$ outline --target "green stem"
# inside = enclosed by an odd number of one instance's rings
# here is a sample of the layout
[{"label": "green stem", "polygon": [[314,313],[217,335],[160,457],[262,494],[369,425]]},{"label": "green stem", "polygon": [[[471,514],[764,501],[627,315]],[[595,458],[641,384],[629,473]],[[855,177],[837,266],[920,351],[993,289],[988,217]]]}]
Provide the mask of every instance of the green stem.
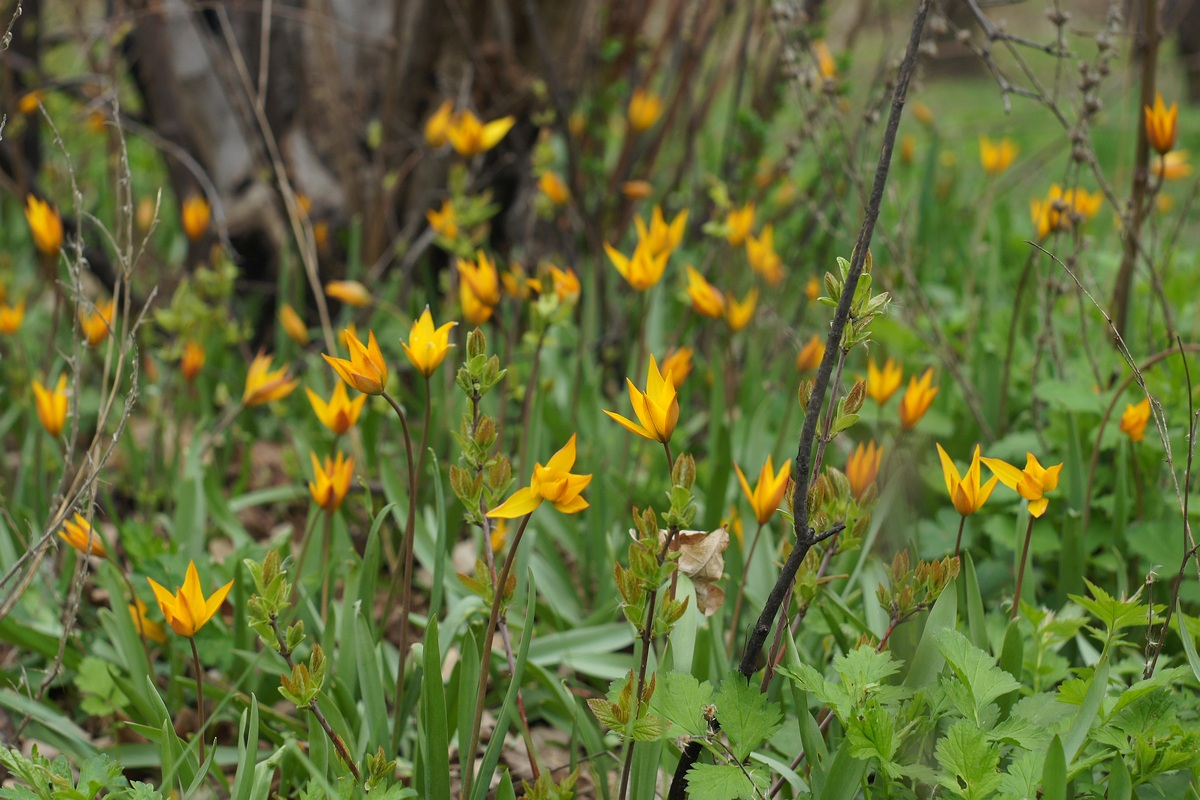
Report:
[{"label": "green stem", "polygon": [[197,695],[197,705],[198,723],[197,736],[199,743],[199,763],[202,767],[205,761],[205,749],[204,730],[205,724],[202,668],[198,651],[193,637],[189,637],[189,642],[193,656],[196,679]]},{"label": "green stem", "polygon": [[[504,598],[504,590],[514,562],[518,547],[533,513],[532,511],[523,517],[508,552],[500,573],[493,587],[493,598],[485,634],[481,646],[481,662],[472,729],[469,741],[469,746],[464,755],[465,764],[474,764],[474,755],[479,746],[483,712],[489,678],[492,644],[500,618],[500,607]],[[464,800],[470,797],[472,785],[475,777],[473,765],[462,774],[462,787],[460,797]]]},{"label": "green stem", "polygon": [[960,555],[960,551],[962,535],[965,527],[966,515],[960,517],[960,523],[956,540],[954,555],[957,559]]},{"label": "green stem", "polygon": [[736,643],[737,631],[744,595],[744,591],[753,556],[765,524],[760,522],[746,556],[729,627],[729,639],[727,647],[727,657],[732,659],[732,654]]},{"label": "green stem", "polygon": [[1020,563],[1018,571],[1012,608],[1011,619],[1015,620],[1019,615],[1019,609],[1023,580],[1027,559],[1033,525],[1036,518],[1031,513],[1023,544]]},{"label": "green stem", "polygon": [[334,512],[326,508],[324,534],[322,544],[322,559],[321,568],[324,574],[321,597],[321,619],[323,624],[328,624],[328,611],[330,591],[331,574],[333,571],[330,565],[330,554]]},{"label": "green stem", "polygon": [[405,531],[401,549],[403,553],[404,565],[403,573],[393,573],[392,585],[389,591],[384,620],[388,619],[398,590],[402,590],[401,611],[401,626],[398,659],[395,714],[393,736],[393,749],[398,748],[403,714],[404,680],[409,639],[409,618],[411,610],[412,593],[413,545],[418,487],[418,477],[414,464],[412,442],[406,416],[397,401],[386,391],[381,394],[392,407],[401,422],[410,480],[409,484],[410,493]]}]

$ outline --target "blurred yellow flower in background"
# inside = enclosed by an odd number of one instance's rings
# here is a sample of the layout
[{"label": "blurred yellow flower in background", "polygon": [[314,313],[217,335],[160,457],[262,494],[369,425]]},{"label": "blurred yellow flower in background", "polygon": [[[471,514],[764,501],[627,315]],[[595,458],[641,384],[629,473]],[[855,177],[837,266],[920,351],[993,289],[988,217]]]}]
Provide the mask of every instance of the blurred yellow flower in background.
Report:
[{"label": "blurred yellow flower in background", "polygon": [[1145,126],[1147,141],[1150,145],[1161,157],[1173,149],[1176,141],[1178,128],[1178,104],[1173,102],[1169,108],[1165,105],[1161,92],[1157,92],[1153,106],[1144,106]]},{"label": "blurred yellow flower in background", "polygon": [[325,457],[323,465],[315,454],[310,452],[314,479],[307,483],[314,502],[328,513],[333,513],[341,506],[349,490],[355,462],[353,458],[347,458],[339,451],[335,460]]},{"label": "blurred yellow flower in background", "polygon": [[368,343],[364,345],[357,336],[347,330],[346,337],[351,357],[349,360],[323,354],[323,358],[348,385],[366,394],[378,395],[382,394],[387,382],[388,370],[373,332],[369,331]]},{"label": "blurred yellow flower in background", "polygon": [[57,383],[53,391],[49,391],[37,380],[31,382],[35,397],[35,409],[40,422],[49,435],[56,438],[61,434],[67,416],[69,405],[67,390],[67,378],[65,374],[59,376]]},{"label": "blurred yellow flower in background", "polygon": [[1151,416],[1151,408],[1149,398],[1144,398],[1139,404],[1127,404],[1121,418],[1119,427],[1120,431],[1128,435],[1129,439],[1134,442],[1142,442],[1145,438],[1146,428]]},{"label": "blurred yellow flower in background", "polygon": [[1011,139],[1006,137],[998,141],[994,141],[982,134],[979,138],[980,157],[983,168],[988,174],[994,176],[1005,172],[1013,162],[1019,151]]},{"label": "blurred yellow flower in background", "polygon": [[725,301],[723,294],[713,286],[691,265],[686,265],[686,271],[688,283],[686,291],[690,300],[692,309],[701,315],[716,319],[724,317]]},{"label": "blurred yellow flower in background", "polygon": [[250,408],[268,402],[285,398],[299,385],[299,379],[292,379],[287,367],[271,370],[272,357],[260,351],[253,360],[248,370],[243,396],[243,404]]},{"label": "blurred yellow flower in background", "polygon": [[51,257],[56,256],[61,248],[63,240],[63,225],[58,210],[45,201],[30,194],[27,198],[24,211],[36,249],[44,255]]},{"label": "blurred yellow flower in background", "polygon": [[73,519],[64,521],[64,530],[59,532],[59,536],[81,554],[107,558],[107,550],[100,536],[80,513],[76,512]]},{"label": "blurred yellow flower in background", "polygon": [[926,413],[940,389],[931,385],[934,370],[930,366],[919,379],[914,376],[901,400],[899,411],[901,427],[906,430],[913,428]]},{"label": "blurred yellow flower in background", "polygon": [[363,284],[357,281],[349,280],[336,280],[326,283],[324,288],[327,296],[354,307],[364,307],[370,304],[372,300],[371,294]]},{"label": "blurred yellow flower in background", "polygon": [[493,149],[506,135],[517,121],[513,116],[504,117],[485,124],[469,110],[462,110],[457,113],[444,132],[455,152],[466,158],[470,158]]},{"label": "blurred yellow flower in background", "polygon": [[726,321],[732,332],[736,332],[746,327],[753,318],[759,295],[759,291],[757,287],[750,289],[741,301],[731,295],[727,300]]},{"label": "blurred yellow flower in background", "polygon": [[860,442],[848,458],[845,474],[850,485],[852,495],[856,501],[861,501],[866,494],[868,489],[876,482],[883,455],[883,450],[873,439],[866,446]]},{"label": "blurred yellow flower in background", "polygon": [[342,435],[357,422],[367,398],[367,394],[362,394],[350,401],[344,381],[339,381],[335,385],[328,403],[310,388],[306,387],[306,393],[314,412],[322,424],[337,435]]},{"label": "blurred yellow flower in background", "polygon": [[884,405],[899,388],[902,382],[903,370],[892,358],[888,358],[881,370],[876,364],[875,360],[871,358],[868,363],[868,373],[866,387],[867,394],[880,405]]},{"label": "blurred yellow flower in background", "polygon": [[115,299],[109,299],[108,301],[97,303],[93,311],[85,311],[81,309],[79,319],[82,332],[88,345],[94,347],[103,342],[110,333],[115,309]]},{"label": "blurred yellow flower in background", "polygon": [[637,132],[642,132],[653,126],[661,117],[663,109],[661,99],[655,94],[643,88],[639,87],[633,91],[627,110],[627,117],[630,127]]},{"label": "blurred yellow flower in background", "polygon": [[409,361],[425,376],[429,377],[444,360],[450,348],[455,346],[449,343],[449,331],[459,323],[454,321],[448,322],[439,327],[435,327],[428,304],[420,317],[412,324],[408,342],[401,342]]}]

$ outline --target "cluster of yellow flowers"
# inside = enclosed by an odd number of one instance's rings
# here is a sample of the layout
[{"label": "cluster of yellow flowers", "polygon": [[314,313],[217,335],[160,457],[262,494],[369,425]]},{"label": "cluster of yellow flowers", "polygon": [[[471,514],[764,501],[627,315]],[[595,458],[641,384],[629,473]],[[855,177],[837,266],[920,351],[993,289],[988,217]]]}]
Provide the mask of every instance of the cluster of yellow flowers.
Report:
[{"label": "cluster of yellow flowers", "polygon": [[453,102],[446,99],[425,124],[425,142],[432,149],[440,149],[448,143],[456,153],[465,158],[472,158],[493,148],[506,136],[516,122],[515,117],[508,116],[484,123],[469,109],[455,110]]}]

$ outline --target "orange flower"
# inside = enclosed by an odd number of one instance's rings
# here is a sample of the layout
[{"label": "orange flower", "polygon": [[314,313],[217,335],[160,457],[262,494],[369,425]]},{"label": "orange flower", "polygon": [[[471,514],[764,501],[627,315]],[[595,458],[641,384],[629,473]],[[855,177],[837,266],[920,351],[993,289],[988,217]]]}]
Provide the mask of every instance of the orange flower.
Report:
[{"label": "orange flower", "polygon": [[355,463],[353,458],[346,458],[340,451],[335,461],[326,456],[323,466],[314,453],[310,453],[313,469],[314,480],[308,482],[311,495],[316,504],[331,514],[339,508],[348,493]]},{"label": "orange flower", "polygon": [[735,463],[735,468],[743,491],[750,503],[759,524],[765,524],[778,509],[786,490],[790,477],[791,461],[785,461],[776,473],[771,456],[768,456],[761,470],[757,483],[752,490],[740,466]]},{"label": "orange flower", "polygon": [[13,306],[11,306],[6,303],[0,302],[0,334],[10,335],[16,333],[22,324],[25,312],[25,302],[23,301]]},{"label": "orange flower", "polygon": [[554,205],[559,206],[565,205],[570,200],[570,191],[566,184],[558,174],[551,171],[541,172],[538,182],[538,188]]},{"label": "orange flower", "polygon": [[1019,151],[1010,138],[1003,138],[998,142],[994,142],[986,136],[981,135],[979,139],[980,157],[983,168],[989,175],[996,176],[1006,171],[1015,159]]},{"label": "orange flower", "polygon": [[647,90],[639,87],[633,91],[627,111],[627,117],[630,127],[637,132],[642,132],[653,126],[662,115],[662,101],[658,96]]},{"label": "orange flower", "polygon": [[570,268],[563,269],[552,264],[548,266],[552,277],[553,290],[559,301],[572,304],[577,301],[581,292],[581,285],[580,280],[576,273]]},{"label": "orange flower", "polygon": [[910,379],[910,383],[901,401],[899,411],[901,427],[906,430],[913,428],[926,413],[940,388],[931,386],[933,371],[931,366],[923,374],[919,380],[915,377]]},{"label": "orange flower", "polygon": [[448,141],[447,134],[453,115],[453,101],[445,100],[427,121],[424,128],[424,135],[426,143],[430,148],[438,149],[444,146]]},{"label": "orange flower", "polygon": [[723,294],[713,286],[691,265],[687,265],[686,269],[688,282],[687,291],[693,310],[702,315],[719,320],[724,315],[725,303]]},{"label": "orange flower", "polygon": [[1144,107],[1146,137],[1149,144],[1159,155],[1164,155],[1173,149],[1176,141],[1178,129],[1177,125],[1178,109],[1178,104],[1173,102],[1169,108],[1165,105],[1160,91],[1156,96],[1153,107],[1149,106]]},{"label": "orange flower", "polygon": [[881,447],[877,447],[876,442],[872,439],[866,447],[860,442],[848,459],[845,474],[850,485],[852,495],[856,501],[861,501],[867,491],[876,481],[881,463],[883,452]]},{"label": "orange flower", "polygon": [[774,247],[773,240],[773,227],[770,223],[763,227],[759,237],[749,236],[746,240],[747,259],[752,270],[764,278],[767,283],[773,286],[780,284],[784,277],[782,262]]},{"label": "orange flower", "polygon": [[1127,404],[1120,421],[1119,430],[1128,435],[1131,442],[1140,442],[1145,439],[1146,429],[1151,415],[1150,400],[1146,398],[1136,405]]},{"label": "orange flower", "polygon": [[67,392],[67,378],[65,374],[60,376],[53,391],[49,391],[37,380],[31,382],[35,397],[35,408],[40,422],[49,435],[56,438],[60,435],[64,426],[69,407],[69,402]]},{"label": "orange flower", "polygon": [[614,267],[636,291],[645,291],[659,282],[666,267],[669,253],[654,254],[648,243],[643,241],[636,246],[632,258],[628,258],[608,243],[604,243],[605,250]]},{"label": "orange flower", "polygon": [[756,212],[755,204],[751,202],[738,209],[732,209],[727,213],[725,225],[726,229],[725,238],[732,247],[739,247],[744,243],[752,230]]},{"label": "orange flower", "polygon": [[188,383],[192,382],[202,368],[206,360],[206,351],[202,344],[194,340],[189,340],[185,345],[181,358],[180,367],[181,372]]},{"label": "orange flower", "polygon": [[163,645],[167,642],[166,632],[162,625],[149,619],[147,615],[148,607],[146,603],[140,599],[135,598],[135,604],[129,604],[128,608],[138,633],[145,638]]},{"label": "orange flower", "polygon": [[653,191],[653,187],[649,182],[642,180],[627,181],[623,183],[621,189],[623,195],[629,199],[634,200],[644,199],[650,196]]},{"label": "orange flower", "polygon": [[299,383],[299,379],[291,379],[289,370],[284,366],[276,370],[271,370],[272,357],[260,351],[249,367],[243,395],[244,406],[251,407],[287,397]]},{"label": "orange flower", "polygon": [[457,266],[462,282],[468,285],[478,300],[485,305],[493,307],[499,304],[501,298],[499,273],[494,262],[480,249],[475,260],[457,259]]},{"label": "orange flower", "polygon": [[685,346],[671,350],[661,362],[661,371],[677,389],[690,373],[693,367],[692,359],[693,355],[693,348]]},{"label": "orange flower", "polygon": [[329,402],[325,401],[311,389],[306,386],[306,394],[315,413],[323,425],[338,435],[342,435],[357,422],[367,398],[367,394],[361,394],[353,400],[349,400],[345,382],[339,381],[334,387]]},{"label": "orange flower", "polygon": [[1036,518],[1044,514],[1048,505],[1048,499],[1044,496],[1045,492],[1054,490],[1057,486],[1063,463],[1046,469],[1042,467],[1032,453],[1027,453],[1027,465],[1022,471],[1000,459],[990,458],[981,459],[1004,485],[1015,490],[1024,498],[1029,501],[1029,510],[1031,515]]},{"label": "orange flower", "polygon": [[448,239],[454,239],[458,236],[459,230],[456,213],[450,200],[445,198],[439,210],[430,209],[426,213],[426,218],[434,232]]},{"label": "orange flower", "polygon": [[181,219],[184,232],[192,242],[198,241],[208,230],[211,220],[211,207],[203,196],[196,194],[191,194],[184,201],[181,208]]},{"label": "orange flower", "polygon": [[36,249],[44,255],[50,257],[58,256],[63,240],[63,224],[57,208],[31,194],[27,196],[26,205],[24,211]]},{"label": "orange flower", "polygon": [[106,302],[102,302],[95,305],[95,311],[80,312],[80,325],[86,341],[89,346],[94,347],[104,341],[111,329],[115,307],[115,299],[111,299]]},{"label": "orange flower", "polygon": [[639,214],[634,217],[640,243],[645,243],[652,255],[657,256],[664,253],[671,254],[680,244],[685,232],[689,212],[687,208],[680,211],[670,223],[666,223],[661,205],[656,205],[651,216],[651,221],[648,227]]},{"label": "orange flower", "polygon": [[800,351],[796,361],[796,367],[798,371],[803,372],[816,369],[820,364],[824,356],[825,350],[825,342],[817,335],[813,335]]},{"label": "orange flower", "polygon": [[753,317],[759,295],[758,287],[751,288],[746,296],[740,301],[735,297],[728,298],[726,314],[726,321],[732,331],[737,332],[749,324]]},{"label": "orange flower", "polygon": [[287,303],[279,307],[278,319],[286,335],[294,342],[302,347],[307,346],[310,341],[310,335],[306,324],[293,307]]},{"label": "orange flower", "polygon": [[347,384],[365,394],[378,395],[382,394],[387,382],[388,372],[386,363],[372,331],[369,331],[369,340],[365,346],[355,335],[347,331],[346,336],[351,358],[347,360],[323,354],[324,359]]},{"label": "orange flower", "polygon": [[325,284],[325,292],[327,296],[354,307],[364,307],[370,304],[372,298],[370,293],[361,282],[349,280],[336,280]]},{"label": "orange flower", "polygon": [[73,520],[64,521],[64,530],[59,532],[59,536],[82,554],[106,558],[107,551],[101,537],[81,514],[76,512]]},{"label": "orange flower", "polygon": [[884,405],[899,388],[903,377],[902,369],[892,358],[888,358],[882,370],[877,367],[872,357],[868,363],[868,373],[866,387],[867,394],[880,405]]},{"label": "orange flower", "polygon": [[454,150],[460,155],[466,158],[471,158],[492,149],[504,138],[514,125],[516,120],[512,115],[483,124],[469,109],[458,112],[446,130],[445,134]]},{"label": "orange flower", "polygon": [[191,638],[216,614],[232,586],[233,580],[217,590],[208,598],[204,597],[194,562],[190,562],[183,587],[174,596],[164,587],[152,579],[148,580],[166,620],[172,629],[179,635]]}]

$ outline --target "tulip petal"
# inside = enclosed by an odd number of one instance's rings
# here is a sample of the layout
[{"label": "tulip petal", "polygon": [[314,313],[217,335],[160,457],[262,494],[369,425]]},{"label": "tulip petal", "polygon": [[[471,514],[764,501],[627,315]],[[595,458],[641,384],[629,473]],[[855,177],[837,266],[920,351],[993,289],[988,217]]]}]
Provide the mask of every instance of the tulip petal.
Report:
[{"label": "tulip petal", "polygon": [[604,410],[604,413],[631,432],[638,435],[651,440],[657,441],[656,436],[646,429],[639,425],[616,413]]},{"label": "tulip petal", "polygon": [[1039,519],[1045,512],[1048,506],[1048,498],[1042,497],[1035,500],[1031,500],[1029,503],[1029,510],[1032,516]]},{"label": "tulip petal", "polygon": [[981,458],[982,463],[986,465],[1001,482],[1009,488],[1015,490],[1023,474],[1022,471],[1000,459],[999,458]]},{"label": "tulip petal", "polygon": [[961,484],[962,480],[952,460],[939,443],[935,443],[938,451],[942,467],[943,474],[948,494],[953,498],[957,487]]},{"label": "tulip petal", "polygon": [[546,465],[547,469],[565,472],[569,472],[576,460],[576,436],[574,433],[567,443],[558,451],[552,456]]},{"label": "tulip petal", "polygon": [[222,587],[218,588],[207,600],[204,607],[204,619],[200,622],[201,626],[209,621],[220,608],[231,588],[233,584],[232,580]]},{"label": "tulip petal", "polygon": [[488,512],[487,517],[507,519],[521,517],[533,512],[542,502],[542,496],[534,494],[531,488],[525,487],[516,492],[502,504]]},{"label": "tulip petal", "polygon": [[555,508],[563,513],[570,514],[576,513],[589,507],[590,504],[581,496],[577,496],[567,501],[554,503]]}]

